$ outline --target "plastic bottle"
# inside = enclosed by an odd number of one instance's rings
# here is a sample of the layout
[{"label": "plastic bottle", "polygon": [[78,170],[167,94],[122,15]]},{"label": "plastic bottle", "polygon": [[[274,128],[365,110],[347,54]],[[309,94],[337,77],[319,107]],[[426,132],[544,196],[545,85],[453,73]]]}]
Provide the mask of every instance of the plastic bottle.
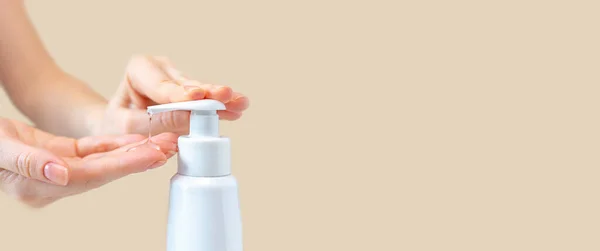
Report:
[{"label": "plastic bottle", "polygon": [[243,251],[241,216],[239,204],[237,180],[231,175],[230,152],[230,140],[219,135],[219,118],[216,110],[225,110],[225,104],[215,100],[192,101],[151,106],[147,108],[149,114],[179,110],[191,110],[189,134],[178,138],[178,164],[177,173],[172,177],[170,185],[169,206],[167,232],[167,251]]}]

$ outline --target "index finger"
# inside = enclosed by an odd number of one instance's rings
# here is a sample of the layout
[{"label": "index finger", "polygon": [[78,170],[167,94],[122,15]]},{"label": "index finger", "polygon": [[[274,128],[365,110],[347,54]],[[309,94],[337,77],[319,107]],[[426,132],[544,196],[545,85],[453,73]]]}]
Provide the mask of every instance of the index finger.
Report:
[{"label": "index finger", "polygon": [[187,90],[184,86],[180,85],[163,70],[159,62],[148,56],[139,56],[132,59],[127,70],[127,80],[136,92],[147,97],[153,101],[160,104],[193,100],[193,97],[200,96],[199,92],[203,95],[204,90],[199,88],[192,88]]},{"label": "index finger", "polygon": [[130,144],[144,139],[143,135],[133,134],[127,134],[129,135],[115,136],[91,136],[77,139],[62,137],[56,137],[46,142],[43,147],[54,153],[64,157],[84,157],[96,153],[108,152],[128,144]]}]

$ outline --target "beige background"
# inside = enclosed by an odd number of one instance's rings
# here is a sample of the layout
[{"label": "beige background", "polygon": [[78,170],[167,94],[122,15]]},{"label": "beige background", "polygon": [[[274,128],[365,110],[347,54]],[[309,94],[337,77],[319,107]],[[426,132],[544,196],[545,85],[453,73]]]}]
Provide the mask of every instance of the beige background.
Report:
[{"label": "beige background", "polygon": [[[597,1],[264,1],[91,1],[28,1],[29,11],[48,48],[63,67],[91,84],[96,90],[109,97],[118,84],[129,56],[137,52],[169,56],[186,73],[205,81],[226,84],[250,96],[252,105],[241,121],[223,124],[223,132],[233,139],[234,171],[239,180],[244,224],[245,250],[596,250],[600,249],[599,158],[600,35]],[[167,167],[122,179],[97,190],[64,200],[41,211],[29,210],[0,194],[0,250],[7,250],[127,250],[164,251],[168,184],[177,164],[172,160]],[[23,119],[3,97],[1,115]]]}]

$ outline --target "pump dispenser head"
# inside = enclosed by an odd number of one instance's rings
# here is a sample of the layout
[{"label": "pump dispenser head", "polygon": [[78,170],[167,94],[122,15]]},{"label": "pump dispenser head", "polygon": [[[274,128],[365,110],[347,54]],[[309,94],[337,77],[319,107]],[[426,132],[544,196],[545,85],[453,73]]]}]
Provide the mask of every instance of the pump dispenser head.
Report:
[{"label": "pump dispenser head", "polygon": [[216,100],[204,99],[206,100],[189,101],[185,102],[171,103],[161,105],[151,106],[147,108],[147,112],[151,115],[157,113],[181,110],[191,111],[189,133],[190,136],[198,136],[219,137],[219,124],[217,110],[225,110],[226,108],[224,104]]},{"label": "pump dispenser head", "polygon": [[226,109],[224,104],[216,100],[206,99],[202,100],[172,103],[150,106],[146,110],[151,115],[158,113],[182,110],[191,111],[190,118],[189,135],[179,137],[178,142],[179,153],[178,156],[178,173],[184,175],[190,176],[207,177],[224,176],[230,174],[230,143],[228,138],[221,137],[219,133],[219,119],[217,111]]}]

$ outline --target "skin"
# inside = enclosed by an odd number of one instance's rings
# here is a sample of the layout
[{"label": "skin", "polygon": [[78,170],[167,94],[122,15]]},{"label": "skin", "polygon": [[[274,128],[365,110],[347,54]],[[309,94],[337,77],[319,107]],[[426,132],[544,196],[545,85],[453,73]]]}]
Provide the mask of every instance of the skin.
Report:
[{"label": "skin", "polygon": [[[143,143],[148,132],[147,106],[175,102],[205,99],[215,99],[225,103],[227,110],[219,112],[220,118],[226,120],[238,120],[249,105],[248,98],[226,86],[203,83],[185,76],[165,57],[142,55],[133,56],[125,70],[123,78],[115,94],[108,100],[92,90],[87,84],[64,71],[57,65],[46,50],[29,19],[22,0],[0,0],[0,81],[13,104],[33,122],[34,126],[0,117],[0,188],[8,194],[32,207],[43,207],[63,198],[97,188],[122,177],[162,166],[166,160],[175,154],[177,137],[188,132],[189,112],[179,111],[154,115],[152,124],[153,142],[160,146],[159,150]],[[139,145],[135,150],[126,151],[135,145]]]},{"label": "skin", "polygon": [[[0,164],[9,168],[0,170],[0,188],[8,194],[33,207],[42,207],[67,196],[78,194],[101,186],[121,177],[135,173],[143,172],[163,165],[167,159],[174,155],[177,148],[175,142],[178,136],[173,133],[164,133],[153,137],[152,142],[160,147],[160,151],[145,145],[137,146],[145,138],[140,135],[104,136],[91,136],[78,139],[56,136],[39,130],[20,122],[6,119],[0,119],[0,144],[2,148],[0,158]],[[69,175],[66,180],[59,174],[47,177],[43,174],[45,163],[52,163],[69,167]]]}]

